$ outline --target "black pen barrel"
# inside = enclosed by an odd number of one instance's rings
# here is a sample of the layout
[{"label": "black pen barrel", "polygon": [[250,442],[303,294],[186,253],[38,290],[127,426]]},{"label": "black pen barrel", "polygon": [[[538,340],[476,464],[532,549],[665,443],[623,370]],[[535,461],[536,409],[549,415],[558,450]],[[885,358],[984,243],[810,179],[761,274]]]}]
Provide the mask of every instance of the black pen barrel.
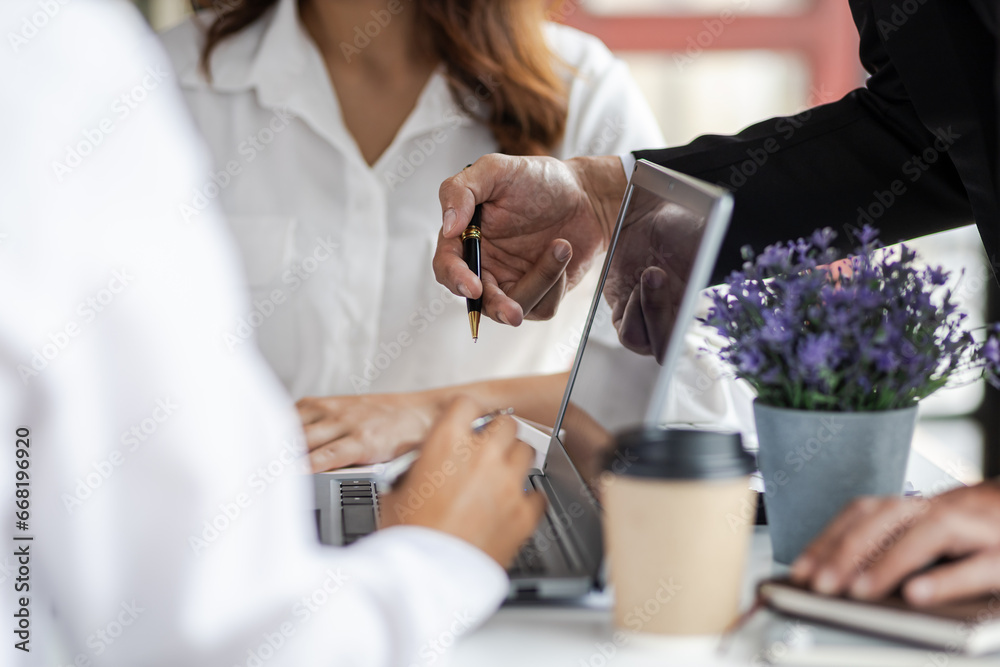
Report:
[{"label": "black pen barrel", "polygon": [[[479,238],[466,238],[463,242],[463,252],[466,263],[469,269],[476,274],[477,277],[481,277],[481,247]],[[482,307],[482,298],[475,299],[467,299],[467,312],[481,311]]]},{"label": "black pen barrel", "polygon": [[[476,206],[469,224],[462,235],[463,245],[463,255],[468,267],[475,275],[481,279],[481,238],[482,204]],[[482,298],[467,299],[467,312],[481,312],[482,306]]]}]

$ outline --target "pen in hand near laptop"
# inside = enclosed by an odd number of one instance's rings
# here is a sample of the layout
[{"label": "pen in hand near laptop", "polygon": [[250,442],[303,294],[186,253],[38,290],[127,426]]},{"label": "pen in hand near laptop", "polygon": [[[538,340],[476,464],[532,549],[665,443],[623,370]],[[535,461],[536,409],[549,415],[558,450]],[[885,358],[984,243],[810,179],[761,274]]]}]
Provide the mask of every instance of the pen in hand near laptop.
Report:
[{"label": "pen in hand near laptop", "polygon": [[509,407],[494,410],[487,414],[474,420],[471,423],[471,427],[474,432],[478,432],[483,429],[498,417],[506,415],[512,415],[514,412],[514,408]]},{"label": "pen in hand near laptop", "polygon": [[[414,449],[385,464],[382,472],[376,479],[376,483],[381,493],[387,493],[396,485],[420,456],[420,449]],[[474,432],[480,432],[499,416],[513,414],[514,409],[509,407],[495,410],[472,421],[470,425]]]},{"label": "pen in hand near laptop", "polygon": [[[482,204],[476,206],[471,221],[461,235],[465,260],[468,267],[481,281],[481,228]],[[482,297],[475,299],[467,299],[467,309],[473,340],[477,343],[482,305]]]}]

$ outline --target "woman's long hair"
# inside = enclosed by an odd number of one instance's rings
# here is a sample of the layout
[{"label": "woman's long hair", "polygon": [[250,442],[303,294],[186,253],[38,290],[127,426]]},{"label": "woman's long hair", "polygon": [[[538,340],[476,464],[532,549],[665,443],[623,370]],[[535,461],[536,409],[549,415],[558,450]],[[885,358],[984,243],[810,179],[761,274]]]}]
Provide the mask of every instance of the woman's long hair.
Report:
[{"label": "woman's long hair", "polygon": [[[455,101],[474,117],[485,121],[498,142],[501,151],[510,154],[545,154],[561,140],[565,130],[567,111],[567,92],[565,83],[555,71],[556,62],[546,43],[542,28],[545,17],[545,3],[541,0],[415,0],[419,14],[418,29],[426,30],[437,56],[446,66],[447,78]],[[195,8],[215,6],[216,19],[209,25],[201,57],[201,67],[210,76],[210,56],[219,43],[260,19],[279,0],[191,0]]]}]

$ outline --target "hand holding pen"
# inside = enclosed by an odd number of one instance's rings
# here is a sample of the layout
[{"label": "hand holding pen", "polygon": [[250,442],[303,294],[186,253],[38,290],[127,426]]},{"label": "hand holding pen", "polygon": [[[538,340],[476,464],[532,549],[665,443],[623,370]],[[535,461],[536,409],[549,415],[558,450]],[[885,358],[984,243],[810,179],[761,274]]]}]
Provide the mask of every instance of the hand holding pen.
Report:
[{"label": "hand holding pen", "polygon": [[[626,180],[619,159],[617,173],[609,168],[615,157],[578,159],[563,162],[547,157],[530,158],[488,154],[441,184],[439,191],[443,222],[432,264],[436,279],[454,294],[465,298],[482,296],[482,316],[510,326],[519,326],[524,319],[545,320],[552,318],[567,291],[580,282],[599,254],[606,249],[609,238],[604,227],[615,222]],[[482,218],[481,277],[468,268],[461,236],[472,217],[477,203],[483,204]],[[593,184],[589,176],[615,175],[592,193],[583,184]],[[618,191],[611,212],[602,207],[613,189]],[[594,210],[591,196],[599,199],[600,210]]]}]

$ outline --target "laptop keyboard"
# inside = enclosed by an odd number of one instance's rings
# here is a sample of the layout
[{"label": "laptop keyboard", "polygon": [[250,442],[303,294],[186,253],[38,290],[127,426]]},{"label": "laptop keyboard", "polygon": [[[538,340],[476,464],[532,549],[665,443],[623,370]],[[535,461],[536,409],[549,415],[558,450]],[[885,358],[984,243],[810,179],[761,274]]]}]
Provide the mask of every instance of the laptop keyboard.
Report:
[{"label": "laptop keyboard", "polygon": [[348,545],[375,531],[377,524],[377,514],[376,491],[373,483],[368,480],[346,480],[341,482],[340,489],[342,512],[342,524],[343,544]]},{"label": "laptop keyboard", "polygon": [[[342,544],[346,546],[375,531],[377,527],[378,506],[376,490],[373,482],[368,480],[345,480],[340,483],[340,495],[342,518]],[[511,576],[539,576],[547,573],[542,553],[533,534],[522,547],[508,571]],[[550,543],[548,548],[554,548],[556,544]]]}]

